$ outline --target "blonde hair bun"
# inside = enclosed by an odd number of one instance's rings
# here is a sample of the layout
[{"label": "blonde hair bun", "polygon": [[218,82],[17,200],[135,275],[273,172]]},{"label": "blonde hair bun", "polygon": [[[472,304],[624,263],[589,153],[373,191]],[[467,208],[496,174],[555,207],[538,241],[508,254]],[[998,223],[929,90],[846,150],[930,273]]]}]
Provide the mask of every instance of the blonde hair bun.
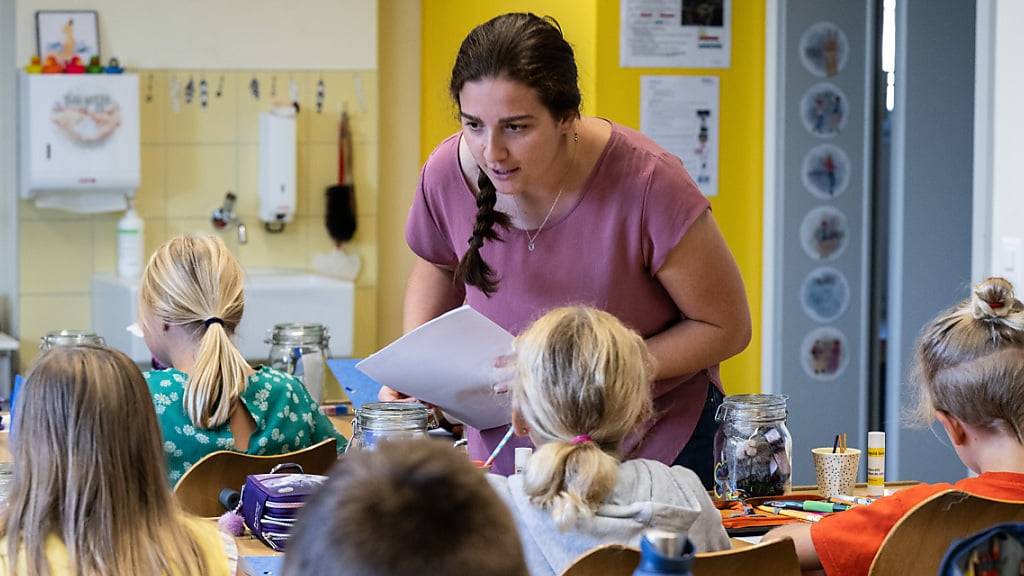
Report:
[{"label": "blonde hair bun", "polygon": [[[969,309],[974,319],[983,320],[993,320],[1007,318],[1012,314],[1020,314],[1022,306],[1015,298],[1012,283],[1001,277],[989,277],[974,288]],[[1013,323],[1018,330],[1022,327]]]}]

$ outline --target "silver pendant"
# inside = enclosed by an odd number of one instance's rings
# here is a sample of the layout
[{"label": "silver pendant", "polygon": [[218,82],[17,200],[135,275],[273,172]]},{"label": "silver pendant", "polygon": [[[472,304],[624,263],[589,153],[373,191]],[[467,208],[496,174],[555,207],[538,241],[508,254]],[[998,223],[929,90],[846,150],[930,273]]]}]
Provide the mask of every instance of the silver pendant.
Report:
[{"label": "silver pendant", "polygon": [[535,246],[533,242],[530,242],[528,245],[528,250],[531,252],[533,252],[535,248]]}]

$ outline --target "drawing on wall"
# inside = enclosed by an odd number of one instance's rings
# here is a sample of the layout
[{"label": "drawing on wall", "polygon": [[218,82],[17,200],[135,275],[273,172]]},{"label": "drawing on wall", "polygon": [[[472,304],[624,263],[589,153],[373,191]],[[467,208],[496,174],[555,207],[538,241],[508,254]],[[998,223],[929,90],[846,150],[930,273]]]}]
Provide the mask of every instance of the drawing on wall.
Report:
[{"label": "drawing on wall", "polygon": [[823,78],[830,78],[835,76],[845,67],[849,51],[849,44],[845,33],[836,25],[830,22],[819,22],[808,28],[803,34],[800,41],[799,50],[800,59],[807,70],[813,75]]},{"label": "drawing on wall", "polygon": [[810,211],[804,218],[800,228],[800,235],[801,243],[805,251],[812,259],[820,261],[831,261],[839,257],[845,249],[849,241],[849,230],[846,216],[838,209],[828,206],[821,206]]},{"label": "drawing on wall", "polygon": [[641,113],[640,124],[641,132],[650,137],[667,151],[679,157],[705,196],[716,196],[718,191],[719,113],[719,79],[714,77],[654,75],[641,77]]},{"label": "drawing on wall", "polygon": [[840,317],[847,309],[849,302],[849,285],[845,276],[839,271],[830,267],[822,267],[814,270],[805,278],[801,291],[801,303],[804,310],[811,318],[818,322],[831,322]]},{"label": "drawing on wall", "polygon": [[814,135],[827,138],[832,137],[841,132],[846,124],[849,112],[849,104],[847,98],[838,87],[830,83],[818,83],[811,87],[804,95],[801,101],[800,110],[801,119],[806,129]]},{"label": "drawing on wall", "polygon": [[848,344],[844,334],[835,327],[826,326],[815,329],[806,336],[800,348],[802,366],[809,377],[819,381],[831,381],[839,377],[846,368],[849,362],[849,355]]},{"label": "drawing on wall", "polygon": [[804,185],[809,192],[820,199],[832,199],[842,194],[848,186],[850,177],[850,161],[848,155],[839,147],[829,144],[820,144],[810,150],[805,156],[802,163],[801,176]]}]

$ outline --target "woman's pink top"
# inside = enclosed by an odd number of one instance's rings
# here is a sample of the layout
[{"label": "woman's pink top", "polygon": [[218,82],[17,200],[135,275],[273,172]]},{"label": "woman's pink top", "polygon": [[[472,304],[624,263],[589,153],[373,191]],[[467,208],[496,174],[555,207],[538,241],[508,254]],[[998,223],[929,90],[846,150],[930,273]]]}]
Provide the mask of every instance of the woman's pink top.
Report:
[{"label": "woman's pink top", "polygon": [[[500,231],[503,242],[485,241],[480,254],[501,279],[498,290],[489,297],[474,287],[467,286],[466,303],[515,335],[552,308],[581,303],[610,312],[647,339],[684,319],[678,307],[655,276],[670,252],[709,205],[678,159],[638,132],[613,123],[611,136],[573,208],[565,216],[546,225],[530,253],[526,232],[516,228]],[[459,133],[441,142],[425,163],[406,227],[406,241],[419,258],[452,270],[467,249],[476,216],[475,196],[464,178],[459,162]],[[717,364],[692,375],[659,381],[653,384],[655,414],[623,444],[624,458],[648,458],[671,464],[691,437],[705,401],[709,382],[720,387]],[[507,429],[467,430],[471,457],[483,460]],[[495,473],[512,474],[514,446],[530,446],[528,439],[514,438],[495,462]]]}]

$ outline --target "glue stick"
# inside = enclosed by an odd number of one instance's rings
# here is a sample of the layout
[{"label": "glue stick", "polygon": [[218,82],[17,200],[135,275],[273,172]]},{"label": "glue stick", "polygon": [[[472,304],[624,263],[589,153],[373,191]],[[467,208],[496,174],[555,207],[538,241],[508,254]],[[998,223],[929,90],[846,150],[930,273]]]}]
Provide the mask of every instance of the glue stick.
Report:
[{"label": "glue stick", "polygon": [[870,497],[884,496],[885,470],[885,432],[872,431],[868,433],[867,480],[867,492]]},{"label": "glue stick", "polygon": [[520,474],[524,473],[532,454],[532,448],[528,447],[516,447],[514,453],[514,460],[515,474]]}]

